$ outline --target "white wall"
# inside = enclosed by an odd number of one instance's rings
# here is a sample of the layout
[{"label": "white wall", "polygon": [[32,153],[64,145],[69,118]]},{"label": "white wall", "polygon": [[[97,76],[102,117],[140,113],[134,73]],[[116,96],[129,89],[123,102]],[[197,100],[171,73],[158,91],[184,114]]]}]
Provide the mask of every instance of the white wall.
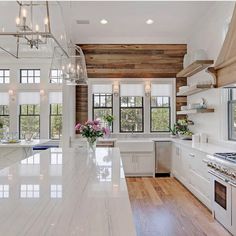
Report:
[{"label": "white wall", "polygon": [[[201,18],[196,25],[193,26],[193,31],[192,31],[188,41],[188,52],[192,52],[197,49],[203,49],[207,52],[209,59],[213,59],[216,61],[217,58],[223,43],[225,29],[227,24],[231,18],[233,12],[234,6],[234,2],[216,2],[209,10],[205,17]],[[188,97],[188,103],[193,103],[200,102],[202,97],[207,99],[209,107],[215,108],[215,112],[203,114],[189,115],[189,118],[193,120],[196,124],[192,127],[193,133],[207,133],[211,139],[217,140],[221,140],[226,139],[226,118],[225,109],[226,103],[223,89],[211,89]],[[208,81],[213,79],[207,72],[202,72],[188,78],[188,84],[196,83],[202,81]]]},{"label": "white wall", "polygon": [[[7,92],[10,90],[14,90],[14,95],[10,97],[9,102],[10,124],[10,132],[19,132],[19,117],[18,94],[19,92],[28,91],[33,91],[38,92],[43,89],[45,93],[43,96],[40,96],[40,138],[45,139],[49,139],[49,106],[48,95],[50,91],[62,91],[62,85],[52,84],[49,83],[49,72],[51,64],[51,59],[15,59],[12,57],[7,56],[0,59],[0,69],[10,69],[10,84],[0,84],[0,92]],[[20,69],[40,69],[41,73],[41,77],[40,84],[20,84]]]}]

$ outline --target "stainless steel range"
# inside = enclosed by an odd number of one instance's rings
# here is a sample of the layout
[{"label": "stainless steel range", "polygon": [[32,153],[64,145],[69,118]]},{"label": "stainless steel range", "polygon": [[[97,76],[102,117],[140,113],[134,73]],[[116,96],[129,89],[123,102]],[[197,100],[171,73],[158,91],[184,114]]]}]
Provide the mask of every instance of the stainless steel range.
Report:
[{"label": "stainless steel range", "polygon": [[212,210],[215,218],[227,229],[234,235],[236,235],[236,152],[234,153],[216,153],[213,155],[207,155],[207,160],[205,160],[208,167],[208,171],[210,175],[212,189],[211,193]]}]

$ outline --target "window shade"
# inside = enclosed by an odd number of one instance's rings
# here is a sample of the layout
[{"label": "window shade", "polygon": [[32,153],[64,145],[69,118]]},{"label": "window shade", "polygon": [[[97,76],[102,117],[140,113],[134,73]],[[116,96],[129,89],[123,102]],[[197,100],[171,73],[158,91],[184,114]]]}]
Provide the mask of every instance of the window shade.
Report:
[{"label": "window shade", "polygon": [[62,104],[62,92],[50,92],[49,95],[49,103],[52,104]]},{"label": "window shade", "polygon": [[152,84],[151,87],[151,95],[154,96],[171,96],[172,93],[171,84]]},{"label": "window shade", "polygon": [[92,93],[95,94],[103,93],[103,94],[105,93],[109,94],[110,93],[111,95],[112,91],[112,84],[96,84],[92,85]]},{"label": "window shade", "polygon": [[0,93],[0,105],[9,105],[9,94],[7,93],[2,92],[4,93]]},{"label": "window shade", "polygon": [[144,85],[142,84],[121,84],[120,87],[120,96],[144,96]]},{"label": "window shade", "polygon": [[40,104],[40,93],[38,92],[22,92],[20,93],[19,94],[19,105],[30,104],[30,105],[33,104]]}]

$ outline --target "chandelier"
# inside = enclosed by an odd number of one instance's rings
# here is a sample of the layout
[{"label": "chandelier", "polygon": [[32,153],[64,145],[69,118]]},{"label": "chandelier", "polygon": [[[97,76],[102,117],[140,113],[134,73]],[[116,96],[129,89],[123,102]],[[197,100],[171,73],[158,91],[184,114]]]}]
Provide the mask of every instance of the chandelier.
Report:
[{"label": "chandelier", "polygon": [[78,45],[73,45],[71,42],[68,47],[68,56],[66,56],[60,52],[57,48],[55,48],[52,62],[51,67],[51,71],[56,69],[57,70],[58,70],[61,77],[65,82],[68,85],[86,85],[88,80],[87,73],[85,58],[84,54],[82,50]]},{"label": "chandelier", "polygon": [[[13,10],[17,11],[18,13],[15,20],[15,27],[9,27],[11,30],[7,32],[5,29],[0,32],[0,37],[5,36],[5,40],[2,44],[0,40],[0,49],[17,58],[21,58],[20,52],[33,52],[35,53],[38,49],[42,49],[44,45],[44,54],[49,52],[51,47],[51,52],[56,45],[65,55],[67,55],[66,46],[66,42],[65,31],[60,32],[60,36],[52,33],[49,4],[48,1],[17,1],[17,5]],[[58,17],[60,13],[60,6],[55,2],[50,2],[50,6],[54,9],[53,15]],[[16,49],[11,49],[14,47],[12,39],[7,39],[6,36],[11,36],[16,40],[15,45]],[[12,44],[5,46],[1,45],[7,41]],[[54,19],[54,24],[58,23],[59,26],[61,22],[58,22],[58,19]],[[56,6],[57,8],[57,12],[55,12]],[[8,20],[9,23],[13,21]],[[58,32],[58,25],[57,30]]]}]

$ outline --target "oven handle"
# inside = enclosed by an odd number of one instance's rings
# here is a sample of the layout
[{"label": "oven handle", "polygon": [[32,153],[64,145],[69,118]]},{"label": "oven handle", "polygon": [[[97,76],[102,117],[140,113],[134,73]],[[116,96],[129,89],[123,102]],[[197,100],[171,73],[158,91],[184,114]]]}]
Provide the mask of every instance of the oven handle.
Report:
[{"label": "oven handle", "polygon": [[229,182],[229,180],[224,178],[218,174],[210,170],[209,169],[208,173],[215,176],[216,177],[227,183]]}]

